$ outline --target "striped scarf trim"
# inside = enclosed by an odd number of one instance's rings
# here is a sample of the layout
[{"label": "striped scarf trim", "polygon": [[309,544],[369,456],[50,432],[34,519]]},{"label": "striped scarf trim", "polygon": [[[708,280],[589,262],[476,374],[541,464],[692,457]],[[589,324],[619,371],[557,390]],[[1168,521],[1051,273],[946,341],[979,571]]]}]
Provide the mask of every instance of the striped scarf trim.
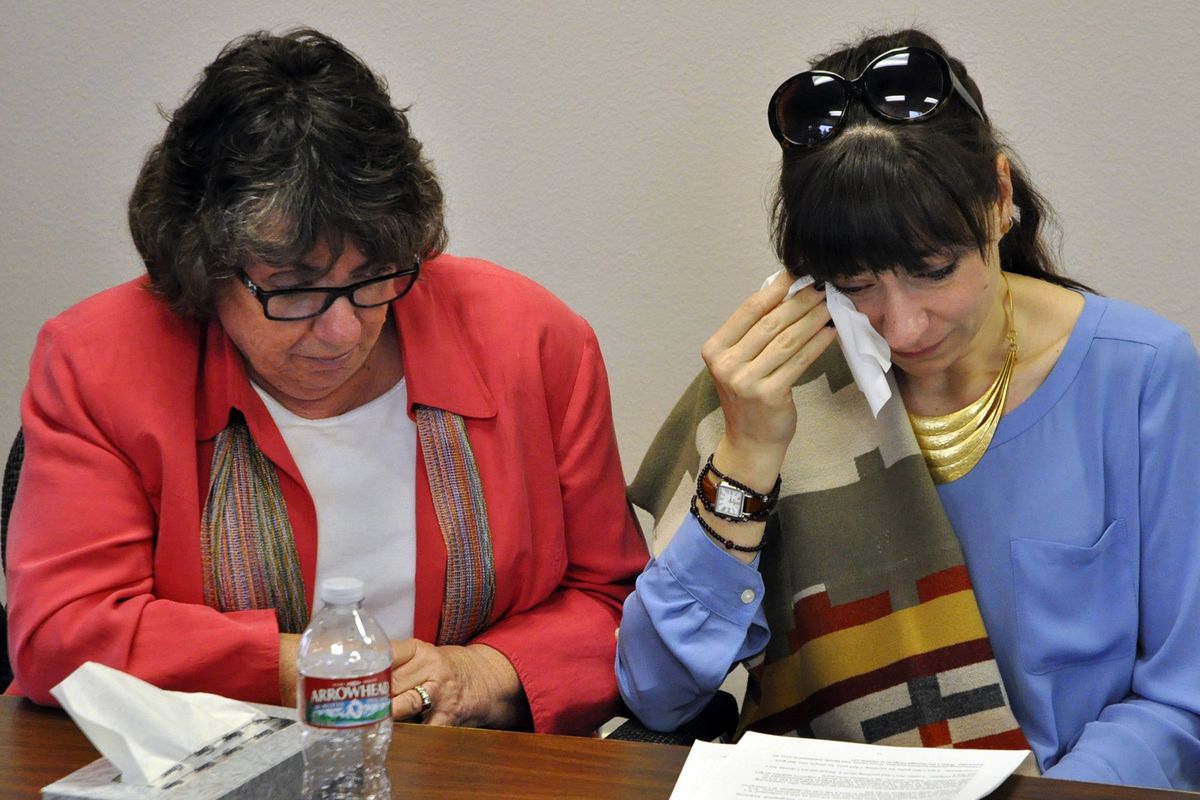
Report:
[{"label": "striped scarf trim", "polygon": [[[254,441],[241,415],[236,415],[216,439],[210,470],[209,490],[201,520],[200,540],[204,603],[220,611],[275,609],[281,632],[300,633],[308,625],[309,613],[293,532],[275,468]],[[463,644],[487,627],[495,596],[495,570],[486,501],[463,417],[441,409],[417,406],[417,432],[428,475],[433,502],[447,552],[445,588],[437,644]]]},{"label": "striped scarf trim", "polygon": [[437,408],[417,405],[415,412],[418,435],[429,481],[433,503],[447,552],[445,595],[437,640],[438,645],[461,644],[470,640],[485,628],[492,610],[495,596],[495,570],[486,503],[477,466],[462,417]]},{"label": "striped scarf trim", "polygon": [[274,608],[281,632],[300,633],[308,624],[309,612],[293,534],[275,468],[257,446],[240,416],[216,436],[210,472],[210,488],[201,521],[201,553],[205,603],[221,612]]}]

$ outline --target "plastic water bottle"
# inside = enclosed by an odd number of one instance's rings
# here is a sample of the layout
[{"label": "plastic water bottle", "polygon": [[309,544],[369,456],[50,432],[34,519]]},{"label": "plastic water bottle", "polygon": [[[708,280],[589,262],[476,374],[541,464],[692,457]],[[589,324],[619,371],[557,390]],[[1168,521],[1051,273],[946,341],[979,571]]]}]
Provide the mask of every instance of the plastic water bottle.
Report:
[{"label": "plastic water bottle", "polygon": [[322,581],[319,592],[324,605],[311,620],[300,641],[298,657],[298,700],[304,763],[303,799],[308,800],[389,800],[392,792],[385,762],[392,731],[390,696],[391,647],[384,630],[363,608],[364,583],[358,578],[334,577]]}]

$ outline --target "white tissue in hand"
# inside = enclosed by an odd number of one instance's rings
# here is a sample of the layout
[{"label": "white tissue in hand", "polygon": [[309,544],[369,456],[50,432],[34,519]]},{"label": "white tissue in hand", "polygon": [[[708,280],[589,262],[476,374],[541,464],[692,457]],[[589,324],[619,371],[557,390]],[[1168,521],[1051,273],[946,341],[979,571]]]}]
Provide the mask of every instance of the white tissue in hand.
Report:
[{"label": "white tissue in hand", "polygon": [[[830,284],[826,284],[825,291],[827,304],[844,355],[856,384],[867,400],[872,412],[876,417],[891,395],[891,390],[886,378],[886,372],[891,368],[890,349],[886,341],[873,327],[866,316],[856,309],[851,300]],[[788,299],[800,290],[814,283],[814,279],[807,275],[794,280],[783,300]],[[763,284],[763,289],[785,271],[781,269],[769,276]]]},{"label": "white tissue in hand", "polygon": [[50,691],[101,754],[116,766],[126,783],[148,785],[184,758],[263,714],[249,704],[206,693],[188,693],[163,690],[130,675],[94,662],[86,662]]}]

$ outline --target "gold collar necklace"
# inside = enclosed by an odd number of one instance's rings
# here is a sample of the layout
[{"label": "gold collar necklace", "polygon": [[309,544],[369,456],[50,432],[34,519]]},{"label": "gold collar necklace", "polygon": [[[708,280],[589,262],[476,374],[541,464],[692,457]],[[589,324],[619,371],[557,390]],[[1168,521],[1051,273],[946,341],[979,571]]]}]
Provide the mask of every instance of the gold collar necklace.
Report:
[{"label": "gold collar necklace", "polygon": [[1006,307],[1008,350],[1004,363],[994,382],[982,396],[964,408],[944,415],[930,416],[908,415],[919,445],[935,483],[944,484],[956,480],[966,474],[980,461],[990,444],[1003,412],[1017,357],[1018,347],[1012,296],[1007,277],[1002,274],[1006,288]]}]

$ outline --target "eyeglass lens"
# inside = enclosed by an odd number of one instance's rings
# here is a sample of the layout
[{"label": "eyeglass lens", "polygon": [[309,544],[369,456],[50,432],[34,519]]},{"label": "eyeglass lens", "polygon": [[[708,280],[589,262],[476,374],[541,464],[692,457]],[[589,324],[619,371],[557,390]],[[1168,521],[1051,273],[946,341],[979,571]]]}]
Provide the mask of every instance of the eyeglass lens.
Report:
[{"label": "eyeglass lens", "polygon": [[932,112],[948,94],[941,63],[931,54],[923,51],[898,52],[875,63],[863,78],[862,88],[868,100],[879,113],[891,119],[906,120],[918,118]]},{"label": "eyeglass lens", "polygon": [[[267,314],[273,317],[284,319],[297,319],[313,316],[321,313],[329,302],[330,291],[313,290],[270,296],[267,301]],[[349,295],[353,305],[363,307],[383,305],[405,294],[415,275],[407,274],[396,277],[385,277],[359,286]]]}]

